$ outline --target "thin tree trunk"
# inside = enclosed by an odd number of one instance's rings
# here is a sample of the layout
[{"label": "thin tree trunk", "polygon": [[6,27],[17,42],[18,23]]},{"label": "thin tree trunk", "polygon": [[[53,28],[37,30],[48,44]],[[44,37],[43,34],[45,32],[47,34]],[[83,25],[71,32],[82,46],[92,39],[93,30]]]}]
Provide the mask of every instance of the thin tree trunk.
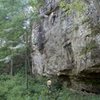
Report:
[{"label": "thin tree trunk", "polygon": [[29,59],[28,46],[29,46],[28,39],[28,33],[26,31],[26,35],[25,33],[26,37],[26,40],[25,38],[26,44],[26,52],[25,56],[26,55],[25,60],[25,64],[26,72],[25,70],[26,74],[26,86],[27,90],[29,86],[28,83],[28,73],[29,63]]},{"label": "thin tree trunk", "polygon": [[28,90],[28,65],[27,60],[27,56],[26,54],[25,61],[25,70],[26,82],[26,87]]},{"label": "thin tree trunk", "polygon": [[13,77],[13,59],[11,59],[11,74]]}]

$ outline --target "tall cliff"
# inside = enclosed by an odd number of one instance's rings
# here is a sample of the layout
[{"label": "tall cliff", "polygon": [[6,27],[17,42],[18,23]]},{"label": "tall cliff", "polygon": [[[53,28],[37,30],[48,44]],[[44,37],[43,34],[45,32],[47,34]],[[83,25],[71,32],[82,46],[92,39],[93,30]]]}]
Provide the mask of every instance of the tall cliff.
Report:
[{"label": "tall cliff", "polygon": [[[100,91],[100,84],[99,86],[100,80],[100,76],[99,78],[100,72],[100,27],[99,23],[100,21],[97,9],[96,8],[94,2],[88,0],[84,0],[84,5],[85,9],[84,11],[80,13],[80,12],[74,9],[73,10],[70,14],[65,12],[68,12],[59,6],[60,2],[60,0],[49,0],[44,0],[46,1],[44,7],[40,9],[40,14],[41,18],[40,22],[36,23],[33,23],[32,40],[33,53],[32,54],[32,70],[33,74],[39,74],[48,76],[53,75],[64,78],[64,81],[66,81],[66,83],[71,83],[68,86],[75,89],[90,92],[95,92],[99,93]],[[72,0],[65,0],[66,4],[68,3],[69,5],[74,1]]]}]

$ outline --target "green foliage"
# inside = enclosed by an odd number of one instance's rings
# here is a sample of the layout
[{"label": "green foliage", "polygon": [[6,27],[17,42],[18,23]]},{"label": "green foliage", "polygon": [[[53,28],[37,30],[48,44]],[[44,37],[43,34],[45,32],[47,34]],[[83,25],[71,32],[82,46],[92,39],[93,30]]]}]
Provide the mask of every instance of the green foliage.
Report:
[{"label": "green foliage", "polygon": [[66,2],[64,0],[60,2],[60,7],[65,11],[71,10],[70,9],[70,4],[66,4]]},{"label": "green foliage", "polygon": [[59,98],[56,100],[99,100],[99,96],[93,95],[86,95],[79,93],[72,92],[67,89],[63,89],[60,93]]},{"label": "green foliage", "polygon": [[30,5],[34,7],[35,4],[35,9],[39,9],[39,7],[43,6],[45,1],[43,0],[30,0],[29,3]]},{"label": "green foliage", "polygon": [[29,0],[29,6],[30,4],[33,8],[34,9],[34,13],[31,14],[31,23],[32,21],[31,26],[33,23],[34,22],[40,22],[39,9],[43,6],[44,6],[45,3],[44,2],[46,1],[42,0]]},{"label": "green foliage", "polygon": [[[9,47],[15,47],[19,44],[22,43],[26,47],[25,42],[25,31],[28,35],[28,38],[30,34],[31,36],[31,33],[33,21],[38,21],[39,19],[38,14],[38,10],[41,5],[42,5],[44,0],[0,0],[0,41],[1,39],[5,41],[5,45],[1,46],[3,47],[0,46],[0,60],[3,59],[4,59],[8,56],[13,56],[15,57],[19,52],[20,56],[23,51],[24,53],[26,48],[24,48],[20,48],[15,50],[14,48],[14,50]],[[28,28],[26,29],[24,29],[24,23],[26,20],[30,20],[31,23],[30,24]],[[27,6],[32,6],[33,8],[33,12],[29,13],[26,13],[25,10],[26,9],[28,10]],[[19,38],[22,37],[22,39]],[[1,42],[0,45],[2,44]],[[15,44],[17,45],[12,45]],[[2,67],[1,63],[0,64]],[[24,44],[23,42],[24,40]]]},{"label": "green foliage", "polygon": [[2,59],[8,55],[9,53],[10,55],[10,50],[7,46],[3,46],[5,47],[0,48],[0,59]]},{"label": "green foliage", "polygon": [[4,1],[6,0],[0,0],[0,39],[4,40],[5,42],[5,44],[1,47],[0,48],[0,59],[2,59],[10,55],[12,55],[12,50],[10,50],[9,46],[11,46],[11,43],[9,44],[10,41],[12,41],[12,43],[19,40],[19,37],[24,33],[23,26],[23,22],[25,19],[25,17],[23,13],[23,3],[19,0],[10,0]]},{"label": "green foliage", "polygon": [[42,100],[45,100],[46,97],[45,97],[48,92],[48,90],[45,83],[47,81],[42,81],[46,79],[43,79],[43,77],[40,81],[40,78],[35,79],[35,80],[30,77],[29,84],[29,88],[27,91],[25,82],[24,77],[20,76],[22,75],[17,75],[13,77],[11,76],[5,76],[7,75],[2,76],[4,75],[0,76],[0,100],[38,100],[40,98],[45,98]]},{"label": "green foliage", "polygon": [[81,0],[74,0],[73,2],[69,3],[64,0],[61,0],[60,3],[61,10],[62,9],[68,14],[69,14],[73,11],[78,11],[76,12],[82,13],[84,11],[85,5],[83,1]]},{"label": "green foliage", "polygon": [[47,78],[38,76],[33,78],[29,76],[29,89],[27,90],[25,85],[25,81],[23,76],[19,74],[18,74],[15,76],[1,75],[0,78],[0,100],[99,100],[99,98],[100,96],[92,95],[85,95],[78,93],[72,92],[66,88],[61,87],[63,88],[59,90],[57,89],[58,88],[54,89],[56,87],[57,83],[50,88],[52,88],[50,91],[47,87],[46,84]]}]

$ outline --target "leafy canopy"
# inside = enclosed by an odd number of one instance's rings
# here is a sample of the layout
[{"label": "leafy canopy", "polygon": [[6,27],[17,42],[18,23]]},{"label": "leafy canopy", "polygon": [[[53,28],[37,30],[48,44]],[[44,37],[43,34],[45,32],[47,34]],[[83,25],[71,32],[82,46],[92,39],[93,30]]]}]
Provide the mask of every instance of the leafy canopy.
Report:
[{"label": "leafy canopy", "polygon": [[[13,56],[17,52],[22,50],[22,52],[23,52],[25,48],[22,48],[25,43],[24,37],[25,33],[26,30],[30,35],[31,33],[31,29],[32,23],[29,22],[32,22],[37,19],[38,19],[38,9],[42,3],[42,0],[0,0],[0,60],[3,61],[1,60],[7,57],[7,56],[11,56],[13,52]],[[19,44],[20,46],[21,44],[23,45],[18,47],[20,48],[17,48]],[[21,49],[19,50],[14,50],[16,49]]]}]

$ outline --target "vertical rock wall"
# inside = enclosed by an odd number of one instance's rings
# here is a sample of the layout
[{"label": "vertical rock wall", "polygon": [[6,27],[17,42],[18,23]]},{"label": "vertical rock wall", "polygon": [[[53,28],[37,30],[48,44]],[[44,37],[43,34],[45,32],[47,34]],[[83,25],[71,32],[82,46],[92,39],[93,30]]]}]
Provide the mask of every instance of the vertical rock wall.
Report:
[{"label": "vertical rock wall", "polygon": [[[100,79],[95,75],[99,75],[100,71],[100,33],[99,18],[98,18],[96,9],[92,1],[88,3],[84,2],[86,7],[85,12],[81,13],[78,12],[73,10],[72,14],[68,14],[59,7],[59,3],[58,0],[53,1],[50,3],[54,6],[51,9],[50,5],[43,7],[48,9],[42,14],[40,23],[36,24],[33,25],[32,39],[33,43],[33,51],[32,56],[33,60],[33,64],[32,68],[33,74],[38,73],[38,74],[47,75],[55,75],[62,76],[60,75],[68,76],[70,77],[71,85],[71,87],[78,89],[83,90],[87,89],[87,91],[91,91],[93,89],[93,92],[97,90],[99,90],[99,85],[98,85],[98,89],[94,90],[95,85],[92,81],[96,79],[96,83],[98,84]],[[88,78],[91,82],[87,85],[86,85]],[[80,79],[84,78],[83,79],[83,80]]]}]

